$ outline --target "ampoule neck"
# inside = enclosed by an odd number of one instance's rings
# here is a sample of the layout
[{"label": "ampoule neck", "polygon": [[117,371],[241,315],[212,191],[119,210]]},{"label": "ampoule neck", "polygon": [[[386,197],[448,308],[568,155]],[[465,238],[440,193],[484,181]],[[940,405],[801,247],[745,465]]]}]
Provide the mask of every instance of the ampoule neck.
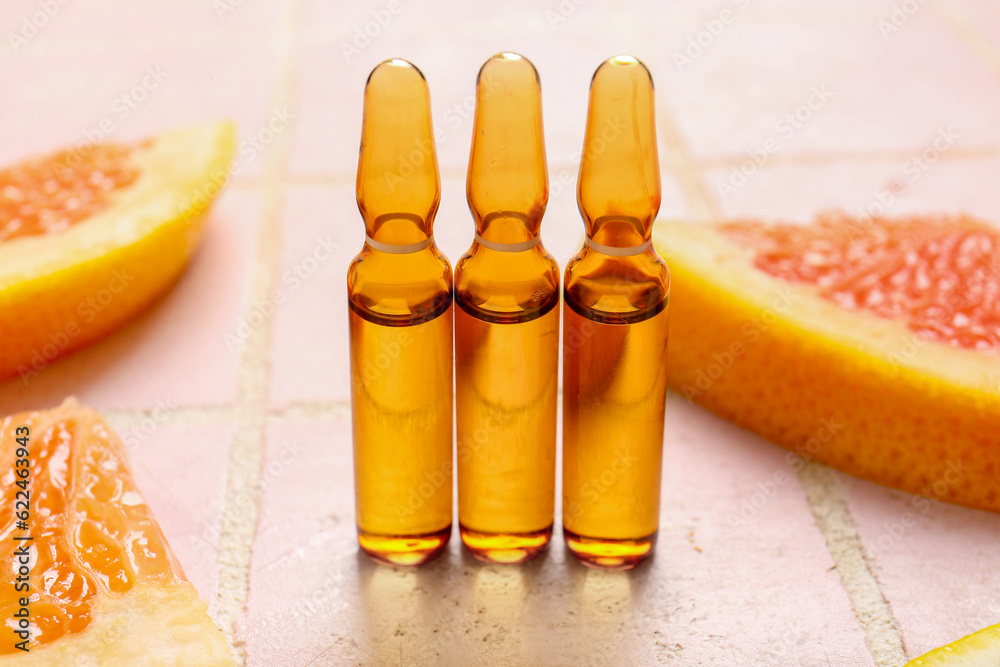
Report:
[{"label": "ampoule neck", "polygon": [[604,216],[593,221],[587,225],[587,238],[591,243],[609,247],[625,249],[643,245],[651,240],[651,225],[646,224],[642,221],[630,216]]},{"label": "ampoule neck", "polygon": [[540,215],[535,219],[523,213],[514,211],[499,211],[489,214],[481,219],[477,217],[476,222],[476,240],[484,245],[516,246],[536,242],[539,237]]},{"label": "ampoule neck", "polygon": [[410,213],[394,213],[381,215],[370,221],[366,219],[365,223],[367,236],[383,243],[394,244],[407,244],[421,241],[431,237],[433,233],[433,225],[432,221]]}]

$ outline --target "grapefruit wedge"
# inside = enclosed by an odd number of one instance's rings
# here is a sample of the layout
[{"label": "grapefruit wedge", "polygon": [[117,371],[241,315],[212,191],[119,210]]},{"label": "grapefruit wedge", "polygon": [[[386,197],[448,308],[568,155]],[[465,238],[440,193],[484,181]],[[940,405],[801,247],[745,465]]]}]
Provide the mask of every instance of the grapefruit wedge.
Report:
[{"label": "grapefruit wedge", "polygon": [[130,145],[108,144],[85,145],[0,170],[0,380],[19,375],[26,381],[41,372],[49,363],[104,336],[140,312],[179,277],[201,236],[206,211],[227,179],[235,141],[235,127],[223,121],[168,132],[150,140]]},{"label": "grapefruit wedge", "polygon": [[[0,665],[233,665],[225,639],[207,615],[207,606],[185,578],[160,529],[141,496],[129,470],[122,445],[101,416],[69,399],[58,409],[18,414],[0,420],[0,467],[4,497],[0,510],[0,562],[12,574],[0,593],[0,615],[6,625],[0,645]],[[18,591],[15,582],[28,586]]]},{"label": "grapefruit wedge", "polygon": [[667,369],[670,385],[684,397],[784,447],[857,476],[926,497],[1000,512],[1000,243],[1000,232],[965,215],[859,220],[831,212],[806,225],[735,222],[712,224],[659,223],[655,232],[657,248],[667,260],[673,276],[670,340]]},{"label": "grapefruit wedge", "polygon": [[1000,664],[1000,625],[994,625],[943,647],[931,651],[926,654],[907,663],[905,667],[995,667]]}]

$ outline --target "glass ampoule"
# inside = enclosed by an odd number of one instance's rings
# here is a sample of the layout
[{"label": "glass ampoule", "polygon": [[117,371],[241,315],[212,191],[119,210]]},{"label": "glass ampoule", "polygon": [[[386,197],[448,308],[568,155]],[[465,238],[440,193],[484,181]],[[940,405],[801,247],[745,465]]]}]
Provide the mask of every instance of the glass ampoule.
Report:
[{"label": "glass ampoule", "polygon": [[453,335],[451,266],[433,242],[432,227],[441,194],[428,87],[422,73],[406,60],[392,59],[379,64],[372,72],[365,87],[362,135],[357,181],[357,202],[366,227],[365,245],[348,269],[356,518],[360,547],[376,560],[396,565],[421,564],[443,552],[451,534],[453,477]]},{"label": "glass ampoule", "polygon": [[631,569],[652,552],[658,531],[665,402],[669,272],[651,245],[651,230],[661,199],[652,78],[644,64],[631,56],[619,56],[606,61],[596,70],[591,85],[587,123],[578,184],[578,203],[588,235],[584,248],[567,264],[564,281],[563,526],[568,549],[585,564],[608,569]]},{"label": "glass ampoule", "polygon": [[459,525],[463,543],[476,557],[491,562],[516,563],[528,560],[544,550],[551,537],[554,509],[559,321],[559,268],[540,242],[539,229],[548,199],[548,183],[541,110],[541,90],[537,71],[527,59],[514,53],[500,53],[486,62],[479,72],[473,136],[467,180],[467,198],[476,226],[475,241],[455,267],[456,385]]}]

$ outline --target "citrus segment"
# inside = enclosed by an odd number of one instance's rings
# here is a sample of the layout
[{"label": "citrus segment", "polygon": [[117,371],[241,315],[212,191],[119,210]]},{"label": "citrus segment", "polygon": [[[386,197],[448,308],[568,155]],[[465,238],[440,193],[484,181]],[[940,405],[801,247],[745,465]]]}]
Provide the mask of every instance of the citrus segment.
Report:
[{"label": "citrus segment", "polygon": [[754,266],[782,280],[817,285],[818,294],[846,309],[866,311],[883,317],[903,319],[911,330],[926,338],[942,341],[958,347],[988,350],[1000,348],[1000,232],[968,217],[932,217],[891,220],[874,219],[863,225],[840,214],[825,214],[810,226],[734,222],[722,227],[732,238],[755,250]]},{"label": "citrus segment", "polygon": [[926,654],[907,663],[905,667],[995,667],[1000,664],[1000,625],[994,625],[943,647],[931,651]]},{"label": "citrus segment", "polygon": [[18,375],[26,382],[44,370],[52,361],[97,340],[138,314],[179,278],[201,237],[206,213],[219,190],[228,181],[236,132],[230,123],[217,122],[169,132],[144,142],[127,146],[98,145],[82,153],[64,152],[47,158],[33,159],[0,173],[0,381]]},{"label": "citrus segment", "polygon": [[[121,443],[99,415],[70,399],[55,410],[17,414],[0,421],[0,461],[3,487],[11,497],[0,506],[0,562],[13,563],[24,543],[31,551],[29,654],[40,664],[137,664],[182,664],[231,665],[224,638],[212,623],[194,588],[185,578],[158,525],[142,498],[129,469]],[[0,616],[14,620],[24,594],[6,585],[0,598]],[[14,495],[18,490],[27,493],[29,513],[26,528],[15,513]],[[23,655],[12,640],[0,644],[0,664]],[[14,465],[19,447],[27,450],[27,465]],[[30,471],[27,476],[14,474],[23,467]],[[30,535],[30,542],[16,539]]]},{"label": "citrus segment", "polygon": [[28,160],[18,165],[0,171],[0,242],[21,236],[35,234],[58,233],[106,208],[114,192],[133,183],[138,174],[134,165],[129,163],[134,147],[112,144],[100,144],[84,151],[63,151],[50,156]]},{"label": "citrus segment", "polygon": [[1000,365],[995,306],[987,296],[997,290],[997,274],[990,271],[998,233],[984,223],[965,217],[929,216],[895,220],[856,220],[830,213],[811,225],[766,225],[742,222],[711,225],[659,223],[654,238],[674,274],[667,372],[670,385],[684,397],[790,450],[874,482],[937,499],[1000,512],[1000,492],[995,483],[1000,467]]}]

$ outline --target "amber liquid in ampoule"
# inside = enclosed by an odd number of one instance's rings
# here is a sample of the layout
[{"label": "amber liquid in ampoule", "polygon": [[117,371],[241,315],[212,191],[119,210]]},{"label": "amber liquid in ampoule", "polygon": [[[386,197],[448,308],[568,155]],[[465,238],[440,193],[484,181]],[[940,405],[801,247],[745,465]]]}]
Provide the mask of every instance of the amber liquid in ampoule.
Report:
[{"label": "amber liquid in ampoule", "polygon": [[440,197],[440,184],[431,125],[428,87],[420,71],[404,60],[389,60],[374,68],[366,87],[357,195],[367,234],[365,245],[348,270],[356,513],[359,544],[375,560],[395,565],[416,565],[431,559],[445,550],[452,528],[453,356],[452,283],[451,266],[433,243],[432,226]]},{"label": "amber liquid in ampoule", "polygon": [[652,552],[658,530],[666,380],[665,373],[669,284],[669,271],[650,243],[652,224],[660,204],[660,184],[655,129],[652,81],[644,65],[630,56],[619,56],[602,63],[592,82],[586,134],[578,187],[578,202],[587,227],[588,243],[566,268],[564,284],[564,406],[563,525],[568,549],[586,565],[610,569],[631,569]]},{"label": "amber liquid in ampoule", "polygon": [[477,236],[469,252],[457,263],[455,279],[457,435],[459,519],[462,541],[474,556],[490,562],[521,563],[539,554],[551,540],[554,506],[559,318],[559,267],[541,245],[538,233],[548,194],[538,74],[530,62],[517,54],[503,53],[491,58],[481,69],[477,83],[477,103],[467,185],[468,202],[476,222]]}]

